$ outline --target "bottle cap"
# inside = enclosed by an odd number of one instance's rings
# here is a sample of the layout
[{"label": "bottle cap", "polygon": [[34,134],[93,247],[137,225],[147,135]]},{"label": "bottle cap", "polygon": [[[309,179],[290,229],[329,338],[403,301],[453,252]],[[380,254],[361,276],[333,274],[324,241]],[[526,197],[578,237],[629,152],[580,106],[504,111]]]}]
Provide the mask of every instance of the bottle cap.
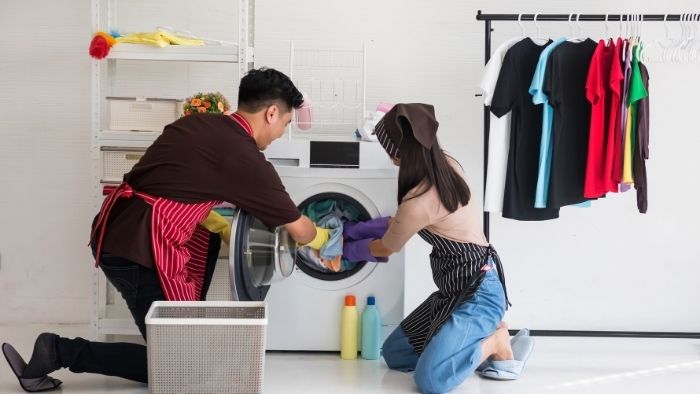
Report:
[{"label": "bottle cap", "polygon": [[367,305],[375,305],[376,303],[375,297],[373,296],[368,296],[367,301]]},{"label": "bottle cap", "polygon": [[356,300],[354,295],[348,295],[346,296],[345,297],[345,306],[355,306],[356,304]]}]

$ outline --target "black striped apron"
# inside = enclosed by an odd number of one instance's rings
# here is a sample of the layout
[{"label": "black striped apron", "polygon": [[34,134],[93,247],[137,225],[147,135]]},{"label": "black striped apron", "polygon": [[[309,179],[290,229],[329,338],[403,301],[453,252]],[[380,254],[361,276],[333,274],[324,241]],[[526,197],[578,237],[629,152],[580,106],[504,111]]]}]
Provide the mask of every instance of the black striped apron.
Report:
[{"label": "black striped apron", "polygon": [[[471,243],[464,243],[450,240],[424,229],[417,233],[427,242],[433,246],[430,258],[433,280],[439,289],[431,295],[402,321],[400,325],[417,353],[421,354],[429,341],[446,321],[457,307],[471,298],[478,288],[486,272],[481,269],[488,263],[489,256],[494,261],[505,293],[505,279],[499,256],[492,246],[484,246]],[[510,305],[506,294],[506,307]]]}]

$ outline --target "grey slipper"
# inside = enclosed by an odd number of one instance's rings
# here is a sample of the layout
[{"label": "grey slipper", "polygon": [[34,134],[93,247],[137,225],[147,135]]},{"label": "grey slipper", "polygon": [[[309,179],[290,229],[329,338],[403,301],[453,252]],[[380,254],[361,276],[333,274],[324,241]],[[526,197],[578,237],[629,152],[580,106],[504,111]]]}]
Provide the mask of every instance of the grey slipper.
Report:
[{"label": "grey slipper", "polygon": [[515,339],[512,347],[514,358],[513,360],[493,361],[483,370],[479,373],[483,377],[498,380],[514,380],[519,379],[534,348],[534,340],[529,336],[522,336]]},{"label": "grey slipper", "polygon": [[[524,336],[529,336],[530,334],[530,330],[526,328],[520,330],[511,338],[510,342],[512,347],[517,338]],[[485,369],[488,367],[491,362],[492,361],[490,357],[489,357],[480,365],[476,368],[475,372],[480,373]]]},{"label": "grey slipper", "polygon": [[22,389],[28,392],[39,392],[50,391],[58,388],[63,382],[47,375],[36,378],[22,378],[22,375],[27,364],[14,348],[14,347],[7,343],[3,343],[2,347],[2,351],[10,367],[17,379]]}]

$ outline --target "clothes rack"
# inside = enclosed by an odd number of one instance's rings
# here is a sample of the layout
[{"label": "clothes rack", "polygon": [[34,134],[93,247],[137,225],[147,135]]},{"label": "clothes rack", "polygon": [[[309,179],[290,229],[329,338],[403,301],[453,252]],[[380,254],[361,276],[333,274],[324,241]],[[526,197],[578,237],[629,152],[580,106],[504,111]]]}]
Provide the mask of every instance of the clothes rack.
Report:
[{"label": "clothes rack", "polygon": [[[636,13],[628,14],[486,14],[478,10],[476,20],[484,22],[484,64],[488,63],[491,56],[491,38],[493,30],[492,21],[531,21],[542,22],[562,21],[571,22],[574,15],[576,21],[596,21],[600,22],[613,21],[637,21],[641,22],[654,21],[658,22],[673,21],[681,21],[682,14],[640,14]],[[700,332],[653,332],[631,331],[597,331],[575,330],[532,330],[532,335],[545,336],[588,337],[627,337],[650,338],[689,338],[700,339]],[[486,187],[490,122],[490,110],[489,106],[484,106],[483,114],[484,118],[483,165],[483,174],[484,192]],[[490,240],[490,213],[483,210],[483,228],[486,238]],[[517,330],[511,330],[512,335]]]}]

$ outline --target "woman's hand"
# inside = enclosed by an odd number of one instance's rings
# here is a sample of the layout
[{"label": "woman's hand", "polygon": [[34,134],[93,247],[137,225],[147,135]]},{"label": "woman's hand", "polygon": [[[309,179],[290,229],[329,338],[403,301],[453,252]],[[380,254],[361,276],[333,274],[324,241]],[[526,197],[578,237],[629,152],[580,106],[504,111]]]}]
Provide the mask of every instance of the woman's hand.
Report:
[{"label": "woman's hand", "polygon": [[388,258],[381,256],[374,256],[370,250],[370,244],[375,241],[370,238],[360,240],[348,241],[343,244],[343,257],[351,262],[358,262],[362,261],[373,262],[387,262]]},{"label": "woman's hand", "polygon": [[391,218],[389,217],[381,217],[379,218],[373,219],[363,222],[345,222],[343,229],[343,236],[345,239],[356,240],[361,240],[369,238],[373,239],[382,238],[387,231]]},{"label": "woman's hand", "polygon": [[372,255],[378,257],[387,257],[396,252],[390,249],[385,246],[381,239],[374,239],[369,245],[369,250]]}]

